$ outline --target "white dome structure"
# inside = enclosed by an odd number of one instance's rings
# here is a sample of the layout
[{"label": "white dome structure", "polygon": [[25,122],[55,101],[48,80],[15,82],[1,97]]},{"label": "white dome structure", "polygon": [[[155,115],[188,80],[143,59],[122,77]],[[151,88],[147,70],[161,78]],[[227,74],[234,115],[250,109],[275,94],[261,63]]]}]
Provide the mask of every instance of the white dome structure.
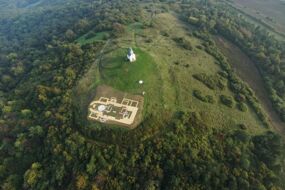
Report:
[{"label": "white dome structure", "polygon": [[104,105],[99,105],[98,107],[98,111],[100,112],[104,112],[102,111],[106,110],[106,106]]}]

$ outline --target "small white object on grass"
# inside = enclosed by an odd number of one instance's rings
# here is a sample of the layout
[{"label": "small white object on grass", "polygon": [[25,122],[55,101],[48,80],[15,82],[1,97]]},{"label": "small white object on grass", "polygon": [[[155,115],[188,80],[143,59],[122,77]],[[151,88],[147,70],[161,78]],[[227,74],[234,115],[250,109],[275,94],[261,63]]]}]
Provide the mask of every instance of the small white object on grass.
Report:
[{"label": "small white object on grass", "polygon": [[99,105],[98,107],[98,111],[101,112],[103,112],[106,108],[106,106],[104,105]]},{"label": "small white object on grass", "polygon": [[139,84],[143,84],[145,82],[143,80],[139,80]]},{"label": "small white object on grass", "polygon": [[144,96],[146,92],[144,90],[142,93],[143,97]]}]

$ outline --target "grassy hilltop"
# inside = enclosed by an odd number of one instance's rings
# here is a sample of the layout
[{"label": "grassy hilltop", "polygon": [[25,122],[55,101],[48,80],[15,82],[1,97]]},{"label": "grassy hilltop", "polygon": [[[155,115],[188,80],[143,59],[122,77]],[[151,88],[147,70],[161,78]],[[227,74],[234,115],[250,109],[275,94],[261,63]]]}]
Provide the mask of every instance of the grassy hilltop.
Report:
[{"label": "grassy hilltop", "polygon": [[[230,126],[237,126],[233,129],[237,128],[241,124],[245,124],[249,126],[249,130],[255,133],[265,131],[266,129],[251,108],[245,104],[245,112],[238,109],[238,105],[234,99],[234,95],[228,87],[228,80],[219,74],[222,70],[213,57],[201,49],[203,41],[190,34],[193,30],[169,13],[165,13],[157,16],[153,21],[155,27],[144,29],[140,29],[127,27],[124,33],[114,41],[109,42],[102,53],[102,57],[93,64],[87,73],[80,81],[77,92],[76,97],[83,98],[93,92],[96,85],[105,84],[120,90],[132,93],[139,93],[146,91],[145,113],[155,115],[160,119],[166,111],[173,115],[177,110],[200,113],[203,120],[214,128],[226,128]],[[218,80],[222,87],[215,87],[213,89],[195,78],[195,75],[204,75],[209,77],[213,80]],[[134,45],[134,50],[137,55],[137,61],[129,64],[126,60],[127,47]],[[222,104],[220,98],[223,95],[229,97],[233,103],[231,107]],[[191,49],[183,48],[177,41],[178,38],[182,38],[190,44]],[[211,102],[202,101],[201,97],[209,97]],[[138,82],[140,80],[144,80],[144,85],[142,90]],[[201,95],[200,100],[194,93],[198,91]],[[86,102],[80,109],[86,109]]]}]

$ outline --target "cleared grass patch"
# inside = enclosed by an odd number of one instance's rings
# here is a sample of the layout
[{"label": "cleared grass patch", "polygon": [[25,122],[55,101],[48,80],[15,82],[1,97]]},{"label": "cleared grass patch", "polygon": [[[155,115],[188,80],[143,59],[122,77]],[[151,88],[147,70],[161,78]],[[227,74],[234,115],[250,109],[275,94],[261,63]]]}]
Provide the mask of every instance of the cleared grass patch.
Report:
[{"label": "cleared grass patch", "polygon": [[90,33],[93,31],[91,31],[75,40],[75,42],[80,44],[81,45],[89,44],[95,42],[103,41],[107,39],[109,35],[109,33],[107,32],[102,32],[94,33],[94,37],[93,34]]},{"label": "cleared grass patch", "polygon": [[133,23],[127,26],[127,30],[129,31],[142,30],[143,28],[143,24],[139,22],[134,22],[136,23]]},{"label": "cleared grass patch", "polygon": [[[137,56],[137,61],[131,63],[126,60],[126,56],[127,52],[126,49],[121,48],[104,56],[102,60],[100,73],[103,77],[104,81],[108,84],[113,86],[118,89],[126,91],[131,91],[139,93],[144,88],[150,84],[154,82],[154,78],[150,77],[149,74],[156,70],[155,66],[152,59],[149,55],[138,48],[135,48],[134,51]],[[139,85],[138,80],[143,80],[145,85]]]},{"label": "cleared grass patch", "polygon": [[[145,92],[145,105],[147,106],[156,107],[153,105],[161,101],[159,93],[160,89],[160,81],[158,77],[158,72],[156,64],[151,56],[147,53],[139,48],[135,48],[133,49],[138,59],[135,62],[131,63],[126,60],[127,49],[121,48],[116,49],[116,50],[106,54],[102,60],[100,68],[101,80],[105,84],[109,85],[119,90],[127,92],[134,94],[142,94],[142,92]],[[143,85],[139,84],[139,79],[144,81]]]}]

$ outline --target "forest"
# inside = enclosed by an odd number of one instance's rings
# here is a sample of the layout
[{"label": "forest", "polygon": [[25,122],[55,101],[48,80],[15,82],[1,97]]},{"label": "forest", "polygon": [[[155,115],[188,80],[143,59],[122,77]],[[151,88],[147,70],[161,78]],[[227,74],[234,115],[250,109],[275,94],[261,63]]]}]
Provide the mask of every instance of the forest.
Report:
[{"label": "forest", "polygon": [[[39,0],[9,1],[0,0],[0,161],[0,185],[2,190],[33,189],[37,190],[54,189],[230,189],[264,189],[277,190],[285,189],[285,146],[284,142],[285,118],[285,43],[277,40],[265,30],[249,22],[233,8],[222,2],[209,0],[183,0],[179,1],[165,0],[142,1],[138,0],[105,0],[95,1],[55,0],[43,1]],[[255,133],[249,130],[251,124],[245,123],[224,122],[225,127],[211,127],[215,124],[207,122],[199,111],[176,108],[170,111],[164,107],[160,113],[154,112],[148,113],[140,125],[134,130],[124,130],[119,128],[97,127],[88,126],[75,102],[74,91],[79,82],[92,67],[93,63],[101,56],[102,50],[108,42],[116,44],[132,23],[141,23],[141,30],[153,30],[157,23],[151,21],[158,15],[165,13],[172,14],[192,29],[187,35],[200,41],[202,45],[195,46],[192,42],[180,37],[173,37],[172,43],[185,51],[193,52],[200,51],[214,58],[217,67],[221,68],[220,72],[213,74],[201,72],[191,75],[191,80],[204,86],[208,90],[229,91],[230,93],[219,94],[217,98],[199,88],[187,93],[200,103],[216,106],[220,101],[224,109],[236,109],[243,113],[255,113],[262,130]],[[283,122],[283,128],[278,131],[272,128],[271,122],[251,88],[238,77],[225,57],[218,49],[214,41],[216,35],[222,36],[236,45],[252,60],[256,63],[275,111]],[[163,32],[163,38],[168,38],[169,33]],[[152,43],[153,39],[146,39],[146,44]],[[181,62],[177,61],[173,66],[181,66]],[[182,70],[186,70],[191,63],[187,63]],[[85,41],[80,43],[83,35]]]}]

